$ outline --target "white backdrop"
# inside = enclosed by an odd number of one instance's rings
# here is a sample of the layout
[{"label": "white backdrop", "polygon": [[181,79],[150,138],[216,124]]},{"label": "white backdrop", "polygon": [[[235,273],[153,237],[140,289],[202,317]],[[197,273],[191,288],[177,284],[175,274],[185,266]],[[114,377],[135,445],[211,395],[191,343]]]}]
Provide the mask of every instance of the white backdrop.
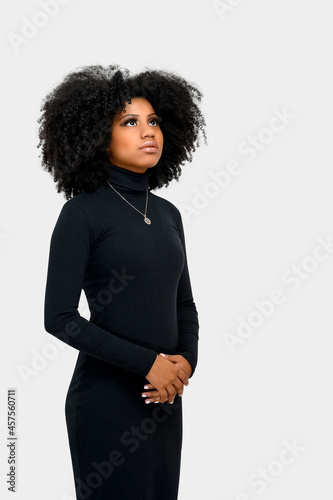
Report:
[{"label": "white backdrop", "polygon": [[[61,0],[6,2],[2,18],[2,43],[3,53],[1,205],[0,229],[2,333],[5,349],[1,349],[1,498],[14,498],[8,491],[7,390],[15,387],[17,403],[17,500],[75,500],[74,488],[63,404],[78,352],[53,337],[43,328],[43,306],[50,236],[65,198],[57,192],[51,177],[40,166],[37,122],[43,97],[72,69],[88,64],[119,64],[135,73],[149,67],[174,71],[198,85],[204,94],[202,107],[207,123],[208,146],[202,145],[184,168],[181,180],[154,192],[170,200],[182,211],[192,287],[200,321],[199,360],[195,375],[184,392],[184,436],[179,500],[201,500],[205,494],[211,500],[309,500],[332,497],[332,291],[333,272],[332,181],[332,9],[329,0],[265,0],[171,0],[164,2]],[[87,306],[82,295],[79,312],[88,317]]]}]

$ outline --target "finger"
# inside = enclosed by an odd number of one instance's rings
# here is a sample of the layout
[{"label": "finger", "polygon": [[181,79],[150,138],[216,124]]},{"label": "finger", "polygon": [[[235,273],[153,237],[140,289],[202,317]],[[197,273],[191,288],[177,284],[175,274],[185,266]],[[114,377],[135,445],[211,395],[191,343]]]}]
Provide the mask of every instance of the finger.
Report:
[{"label": "finger", "polygon": [[173,363],[177,363],[177,359],[175,359],[174,355],[166,354],[162,353],[158,354],[162,357],[163,357],[169,361]]},{"label": "finger", "polygon": [[145,399],[145,404],[156,403],[161,403],[162,405],[162,400],[161,402],[160,398],[150,398],[146,400]]},{"label": "finger", "polygon": [[184,385],[189,385],[189,382],[187,374],[179,367],[179,370],[177,375],[179,379],[183,382]]},{"label": "finger", "polygon": [[169,361],[173,363],[177,363],[177,359],[174,358],[174,355],[160,353],[162,354],[160,355]]},{"label": "finger", "polygon": [[160,353],[160,357],[161,356],[165,358],[168,358],[170,356],[164,353]]},{"label": "finger", "polygon": [[[166,389],[159,391],[153,386],[152,386],[154,390],[152,391],[144,391],[141,393],[142,397],[151,402],[152,402],[152,400],[157,398],[159,401],[160,402],[164,402],[168,400],[168,393]],[[146,396],[142,396],[145,394],[146,394]]]},{"label": "finger", "polygon": [[173,384],[167,387],[168,393],[168,402],[171,404],[173,404],[174,399],[177,394],[177,390]]},{"label": "finger", "polygon": [[184,390],[184,383],[183,385],[180,381],[174,384],[174,385],[176,389],[178,395],[180,398],[183,394]]},{"label": "finger", "polygon": [[173,383],[174,387],[177,392],[178,396],[182,396],[184,391],[184,385],[180,379],[178,377],[177,380]]},{"label": "finger", "polygon": [[147,404],[154,403],[159,403],[164,404],[162,403],[168,402],[171,404],[173,404],[174,400],[173,400],[170,402],[169,402],[167,398],[165,401],[162,401],[160,397],[156,398],[150,398],[145,400],[146,405]]},{"label": "finger", "polygon": [[145,390],[150,389],[155,389],[155,387],[151,384],[145,384],[144,387]]},{"label": "finger", "polygon": [[159,391],[155,390],[151,390],[153,391],[146,391],[141,394],[142,397],[151,398],[156,397],[160,397],[160,395]]},{"label": "finger", "polygon": [[168,401],[169,397],[168,389],[166,387],[164,390],[160,391],[160,399],[162,403],[163,401],[163,403],[167,401]]},{"label": "finger", "polygon": [[187,377],[187,376],[185,372],[180,368],[179,367],[179,372],[183,372],[184,376],[183,377],[182,373],[178,373],[177,379],[173,384],[179,396],[182,396],[184,391],[184,385],[187,385],[183,383],[180,377],[184,378],[185,382]]},{"label": "finger", "polygon": [[[163,403],[167,401],[171,404],[175,403],[174,402],[174,397],[170,397],[169,394],[170,393],[166,393],[169,395],[166,398],[166,399],[161,398],[161,397],[158,392],[158,394],[154,396],[153,397],[151,393],[146,393],[148,394],[146,398],[145,399],[145,404],[156,403]],[[171,389],[169,387],[170,391],[171,393]],[[177,394],[176,392],[175,395]]]}]

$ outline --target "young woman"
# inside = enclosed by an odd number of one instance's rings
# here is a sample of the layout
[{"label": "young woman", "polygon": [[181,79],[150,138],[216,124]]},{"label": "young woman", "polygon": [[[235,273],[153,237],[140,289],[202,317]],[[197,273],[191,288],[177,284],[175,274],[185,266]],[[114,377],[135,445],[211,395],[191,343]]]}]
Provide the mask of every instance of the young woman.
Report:
[{"label": "young woman", "polygon": [[[45,296],[45,330],[79,351],[65,403],[65,412],[77,499],[104,500],[176,500],[178,495],[182,441],[182,394],[197,365],[199,321],[190,282],[182,220],[179,210],[170,202],[152,192],[180,176],[182,163],[191,161],[200,130],[206,143],[205,121],[198,107],[202,94],[196,87],[174,73],[148,70],[134,76],[117,65],[107,67],[87,66],[71,72],[42,102],[39,135],[43,168],[51,174],[66,199],[52,233]],[[78,303],[83,289],[91,311],[89,321],[78,313]]]}]

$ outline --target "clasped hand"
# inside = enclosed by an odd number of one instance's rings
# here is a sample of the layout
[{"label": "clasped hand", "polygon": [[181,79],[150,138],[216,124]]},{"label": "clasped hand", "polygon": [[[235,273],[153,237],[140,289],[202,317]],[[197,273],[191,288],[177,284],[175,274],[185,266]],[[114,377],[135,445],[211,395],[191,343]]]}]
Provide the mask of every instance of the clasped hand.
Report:
[{"label": "clasped hand", "polygon": [[165,402],[167,401],[172,404],[176,395],[182,396],[184,385],[188,386],[189,382],[188,379],[192,372],[192,368],[189,362],[181,355],[174,355],[159,353],[146,378],[151,383],[144,386],[145,392],[142,393],[142,397],[146,397],[145,403],[150,403]]}]

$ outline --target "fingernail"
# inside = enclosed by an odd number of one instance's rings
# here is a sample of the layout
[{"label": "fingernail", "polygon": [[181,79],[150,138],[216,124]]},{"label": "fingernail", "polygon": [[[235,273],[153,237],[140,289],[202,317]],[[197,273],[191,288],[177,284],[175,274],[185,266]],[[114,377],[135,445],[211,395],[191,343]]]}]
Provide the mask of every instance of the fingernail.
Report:
[{"label": "fingernail", "polygon": [[155,403],[159,403],[159,401],[155,401],[154,403],[157,404]]},{"label": "fingernail", "polygon": [[167,356],[163,353],[159,353],[164,357],[165,357]]},{"label": "fingernail", "polygon": [[147,384],[146,386],[145,384],[144,389],[148,389],[149,388]]},{"label": "fingernail", "polygon": [[146,394],[142,394],[142,397],[146,397],[147,395]]},{"label": "fingernail", "polygon": [[146,400],[145,403],[148,404],[151,402],[148,400]]}]

